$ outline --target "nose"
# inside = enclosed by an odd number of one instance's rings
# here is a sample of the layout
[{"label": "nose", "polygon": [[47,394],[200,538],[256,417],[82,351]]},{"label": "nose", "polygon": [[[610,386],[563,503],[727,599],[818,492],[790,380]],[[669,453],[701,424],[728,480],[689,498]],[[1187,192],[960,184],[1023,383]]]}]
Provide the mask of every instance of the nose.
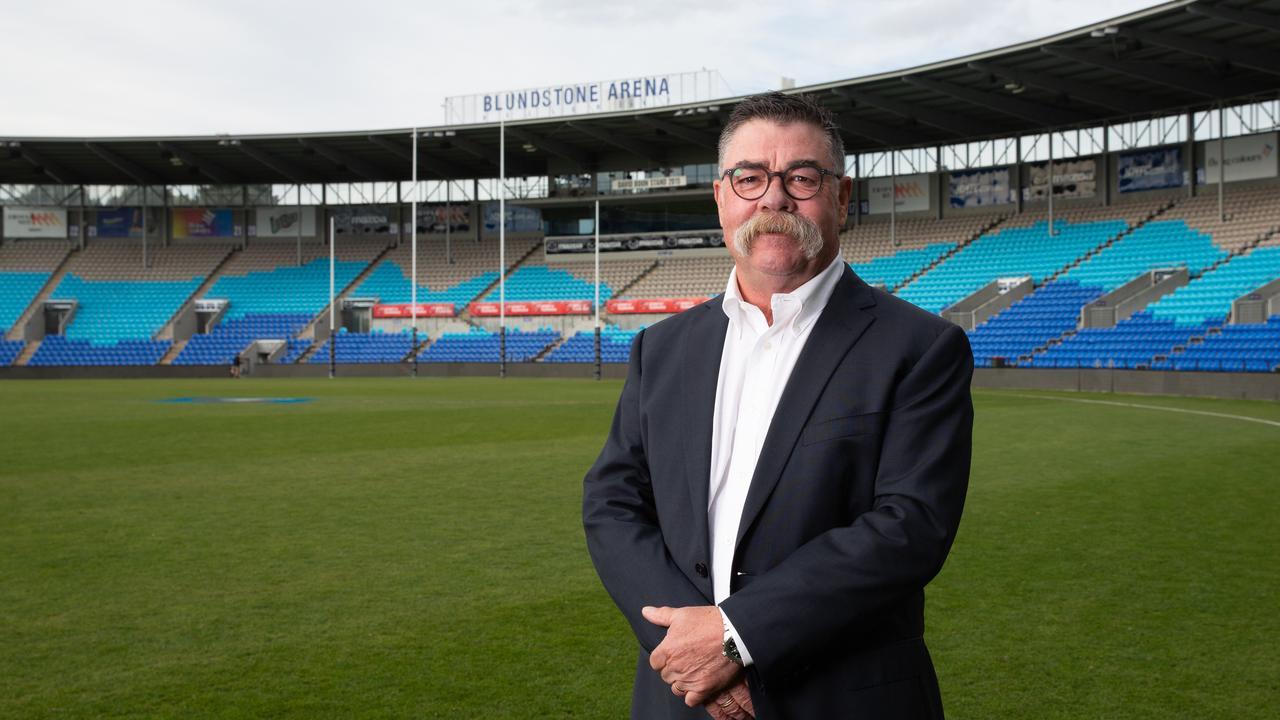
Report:
[{"label": "nose", "polygon": [[772,177],[764,195],[756,201],[759,209],[765,209],[777,212],[794,212],[796,208],[796,201],[786,194],[784,189],[785,177],[780,175]]}]

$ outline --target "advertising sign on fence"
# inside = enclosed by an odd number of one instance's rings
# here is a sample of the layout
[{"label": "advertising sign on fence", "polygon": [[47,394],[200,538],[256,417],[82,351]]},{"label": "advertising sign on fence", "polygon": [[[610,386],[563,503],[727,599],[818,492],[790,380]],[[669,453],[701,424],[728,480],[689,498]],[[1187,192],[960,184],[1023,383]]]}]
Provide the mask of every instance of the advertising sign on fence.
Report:
[{"label": "advertising sign on fence", "polygon": [[112,238],[141,237],[143,221],[141,208],[118,208],[116,209],[101,209],[96,212],[95,224],[89,227],[94,236],[101,238]]},{"label": "advertising sign on fence", "polygon": [[372,314],[373,318],[407,318],[412,316],[421,317],[452,317],[456,314],[455,307],[452,303],[420,303],[415,306],[409,303],[400,304],[377,304],[373,306]]},{"label": "advertising sign on fence", "polygon": [[929,199],[929,174],[915,174],[895,178],[887,177],[871,178],[868,182],[868,214],[886,214],[892,212],[896,204],[896,212],[904,212],[928,210],[930,206]]},{"label": "advertising sign on fence", "polygon": [[4,237],[9,238],[38,238],[61,239],[67,238],[67,214],[65,209],[37,207],[5,207],[3,219]]},{"label": "advertising sign on fence", "polygon": [[[1228,138],[1223,141],[1226,159],[1222,172],[1226,182],[1277,177],[1277,134],[1273,132],[1240,137]],[[1219,142],[1215,140],[1204,143],[1204,168],[1198,174],[1200,184],[1218,183],[1220,159]]]},{"label": "advertising sign on fence", "polygon": [[1180,147],[1175,146],[1128,153],[1123,153],[1118,156],[1118,188],[1120,193],[1125,193],[1179,187],[1183,185],[1183,167]]},{"label": "advertising sign on fence", "polygon": [[277,207],[260,207],[256,209],[256,231],[258,237],[271,238],[294,237],[316,237],[316,208],[307,206],[300,208],[293,206],[279,206]]},{"label": "advertising sign on fence", "polygon": [[[1093,197],[1096,192],[1096,161],[1091,158],[1082,160],[1054,161],[1053,192],[1055,198],[1074,198]],[[1031,201],[1047,200],[1049,180],[1047,170],[1047,163],[1028,164],[1029,178],[1028,187],[1024,188],[1024,198]]]},{"label": "advertising sign on fence", "polygon": [[606,302],[607,311],[612,314],[668,313],[677,313],[699,305],[706,301],[706,296],[696,298],[648,299],[612,299]]},{"label": "advertising sign on fence", "polygon": [[958,171],[950,173],[949,186],[950,204],[951,208],[970,208],[1013,203],[1015,199],[1011,186],[1009,168],[992,169],[968,171]]},{"label": "advertising sign on fence", "polygon": [[[456,233],[469,231],[472,226],[471,222],[470,203],[461,204],[419,204],[417,208],[417,229],[419,234],[427,234],[431,233],[444,234],[447,228],[450,232]],[[404,229],[409,232],[408,223]],[[409,217],[407,211],[404,216]]]},{"label": "advertising sign on fence", "polygon": [[239,235],[239,230],[234,221],[234,212],[229,209],[181,208],[172,210],[172,231],[174,239],[218,237],[235,237]]},{"label": "advertising sign on fence", "polygon": [[[586,315],[592,313],[592,302],[584,300],[575,301],[506,302],[505,314],[511,316],[546,315]],[[484,317],[497,316],[501,313],[498,302],[472,302],[468,307],[471,315]]]},{"label": "advertising sign on fence", "polygon": [[[506,221],[506,233],[527,233],[540,232],[542,228],[542,219],[540,209],[515,206],[510,203],[505,203]],[[488,202],[483,205],[483,228],[485,234],[498,234],[499,202]]]},{"label": "advertising sign on fence", "polygon": [[397,229],[395,210],[394,206],[372,205],[343,206],[334,210],[334,229],[339,234],[388,234],[393,232]]}]

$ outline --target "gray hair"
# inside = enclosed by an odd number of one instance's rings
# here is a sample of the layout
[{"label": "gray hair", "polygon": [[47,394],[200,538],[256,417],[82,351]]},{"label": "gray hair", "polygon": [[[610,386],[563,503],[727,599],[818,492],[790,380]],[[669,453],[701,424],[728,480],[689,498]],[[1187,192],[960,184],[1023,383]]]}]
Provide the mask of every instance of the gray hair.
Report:
[{"label": "gray hair", "polygon": [[718,165],[724,170],[724,160],[727,148],[733,136],[742,125],[752,120],[761,119],[780,124],[802,122],[810,124],[822,130],[827,137],[831,161],[835,170],[843,175],[845,168],[845,152],[843,142],[832,113],[810,95],[796,94],[790,95],[774,91],[747,97],[735,106],[719,137],[718,150]]}]

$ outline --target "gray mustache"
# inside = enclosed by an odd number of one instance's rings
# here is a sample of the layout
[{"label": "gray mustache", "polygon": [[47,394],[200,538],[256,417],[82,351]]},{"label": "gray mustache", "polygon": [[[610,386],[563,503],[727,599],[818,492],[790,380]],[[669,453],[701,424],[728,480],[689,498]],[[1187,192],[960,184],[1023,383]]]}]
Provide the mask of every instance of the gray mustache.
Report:
[{"label": "gray mustache", "polygon": [[798,243],[806,259],[813,260],[822,249],[823,241],[820,230],[814,222],[806,217],[792,213],[762,212],[753,216],[735,231],[733,239],[735,248],[743,257],[751,255],[755,240],[761,235],[774,234],[782,234],[790,237]]}]

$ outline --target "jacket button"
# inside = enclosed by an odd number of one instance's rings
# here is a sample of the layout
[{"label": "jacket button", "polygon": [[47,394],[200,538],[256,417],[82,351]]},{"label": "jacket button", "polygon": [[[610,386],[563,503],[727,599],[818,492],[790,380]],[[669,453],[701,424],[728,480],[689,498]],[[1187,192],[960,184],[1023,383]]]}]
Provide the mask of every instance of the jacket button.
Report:
[{"label": "jacket button", "polygon": [[700,562],[695,565],[695,570],[698,575],[704,578],[708,577],[708,568],[706,564]]}]

